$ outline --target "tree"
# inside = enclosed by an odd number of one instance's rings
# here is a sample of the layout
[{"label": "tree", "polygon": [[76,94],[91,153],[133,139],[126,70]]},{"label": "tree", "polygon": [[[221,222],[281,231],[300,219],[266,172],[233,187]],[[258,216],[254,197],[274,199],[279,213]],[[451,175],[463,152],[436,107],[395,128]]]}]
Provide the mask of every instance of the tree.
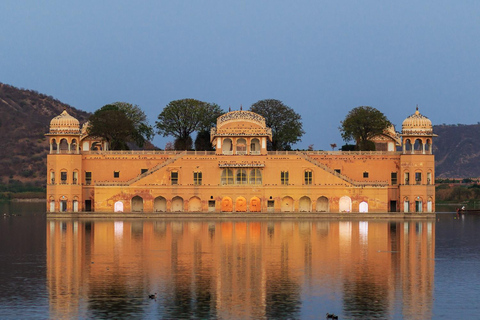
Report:
[{"label": "tree", "polygon": [[122,111],[116,106],[111,104],[112,105],[106,105],[94,112],[94,113],[89,119],[88,134],[92,136],[102,138],[108,142],[110,149],[115,150],[128,150],[127,142],[132,140],[136,130],[133,121],[127,117],[126,113]]},{"label": "tree", "polygon": [[266,100],[261,100],[255,103],[250,107],[250,111],[257,113],[264,117],[266,122],[266,126],[272,129],[272,137],[271,150],[275,151],[278,150],[291,150],[291,146],[297,142],[301,141],[300,137],[304,134],[302,127],[301,116],[298,114],[291,108],[282,103],[281,101],[273,99],[264,99]]},{"label": "tree", "polygon": [[192,142],[191,134],[196,131],[203,131],[215,125],[217,119],[223,112],[217,104],[208,103],[193,99],[172,100],[158,116],[156,123],[157,132],[165,136],[175,136],[175,148],[186,150],[191,148]]},{"label": "tree", "polygon": [[359,150],[375,150],[375,145],[370,139],[377,135],[381,134],[392,124],[383,113],[372,107],[368,106],[360,106],[353,109],[349,112],[339,128],[340,129],[342,138],[347,142],[352,140],[356,142],[356,148]]},{"label": "tree", "polygon": [[152,139],[154,135],[154,131],[152,126],[148,125],[148,121],[145,114],[138,105],[133,105],[129,103],[123,102],[116,102],[112,104],[118,108],[125,113],[128,118],[132,120],[135,128],[135,132],[131,138],[139,147],[143,147],[146,141],[148,141]]}]

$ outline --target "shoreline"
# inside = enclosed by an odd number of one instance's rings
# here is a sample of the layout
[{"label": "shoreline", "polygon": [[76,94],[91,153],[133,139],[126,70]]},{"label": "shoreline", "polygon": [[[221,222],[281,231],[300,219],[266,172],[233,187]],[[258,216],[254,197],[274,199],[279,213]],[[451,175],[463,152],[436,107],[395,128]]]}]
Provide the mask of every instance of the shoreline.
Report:
[{"label": "shoreline", "polygon": [[87,218],[114,219],[199,219],[203,220],[210,219],[256,219],[260,220],[297,219],[344,219],[348,220],[357,219],[386,219],[390,220],[395,219],[403,220],[418,219],[436,219],[436,213],[344,213],[307,213],[303,212],[293,213],[247,213],[188,213],[184,212],[174,213],[109,213],[87,212],[65,213],[53,213],[47,212],[45,216],[49,219],[83,219]]}]

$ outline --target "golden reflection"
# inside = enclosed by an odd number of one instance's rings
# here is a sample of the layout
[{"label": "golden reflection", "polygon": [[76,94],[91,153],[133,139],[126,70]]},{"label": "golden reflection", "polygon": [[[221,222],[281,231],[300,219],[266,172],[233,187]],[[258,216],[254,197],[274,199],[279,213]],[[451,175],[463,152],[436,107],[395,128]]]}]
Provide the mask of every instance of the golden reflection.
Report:
[{"label": "golden reflection", "polygon": [[[261,222],[255,221],[174,221],[170,220],[78,221],[47,220],[47,273],[49,293],[50,312],[51,318],[110,317],[130,315],[145,315],[169,318],[184,317],[190,315],[201,318],[215,317],[220,318],[298,318],[306,313],[321,314],[328,310],[302,310],[303,298],[318,303],[319,308],[337,295],[343,317],[360,318],[389,318],[396,314],[409,318],[431,318],[434,268],[435,221],[290,221]],[[155,304],[149,301],[148,294],[157,292]]]}]

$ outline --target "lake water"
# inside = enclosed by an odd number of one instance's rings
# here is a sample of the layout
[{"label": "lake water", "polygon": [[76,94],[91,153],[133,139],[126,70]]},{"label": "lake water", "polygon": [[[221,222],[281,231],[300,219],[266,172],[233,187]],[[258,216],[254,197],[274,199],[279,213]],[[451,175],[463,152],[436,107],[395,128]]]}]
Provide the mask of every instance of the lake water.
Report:
[{"label": "lake water", "polygon": [[[202,220],[148,219],[143,220],[77,219],[50,220],[45,217],[43,203],[5,203],[0,205],[0,319],[111,319],[325,319],[326,313],[334,313],[343,319],[478,319],[480,315],[480,216],[457,217],[453,214],[438,214],[435,220],[280,220],[269,221],[206,218]],[[156,299],[150,299],[148,294],[156,294]]]}]

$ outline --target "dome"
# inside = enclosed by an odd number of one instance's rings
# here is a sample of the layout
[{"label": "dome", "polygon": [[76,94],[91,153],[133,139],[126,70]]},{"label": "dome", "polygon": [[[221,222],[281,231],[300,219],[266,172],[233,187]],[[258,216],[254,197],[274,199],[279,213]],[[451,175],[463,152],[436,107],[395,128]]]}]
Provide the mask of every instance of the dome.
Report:
[{"label": "dome", "polygon": [[403,121],[402,126],[402,135],[432,135],[433,133],[431,120],[419,113],[418,106],[414,114],[408,117]]},{"label": "dome", "polygon": [[52,119],[50,123],[50,134],[80,134],[80,126],[79,121],[75,118],[68,114],[65,109],[61,114]]}]

